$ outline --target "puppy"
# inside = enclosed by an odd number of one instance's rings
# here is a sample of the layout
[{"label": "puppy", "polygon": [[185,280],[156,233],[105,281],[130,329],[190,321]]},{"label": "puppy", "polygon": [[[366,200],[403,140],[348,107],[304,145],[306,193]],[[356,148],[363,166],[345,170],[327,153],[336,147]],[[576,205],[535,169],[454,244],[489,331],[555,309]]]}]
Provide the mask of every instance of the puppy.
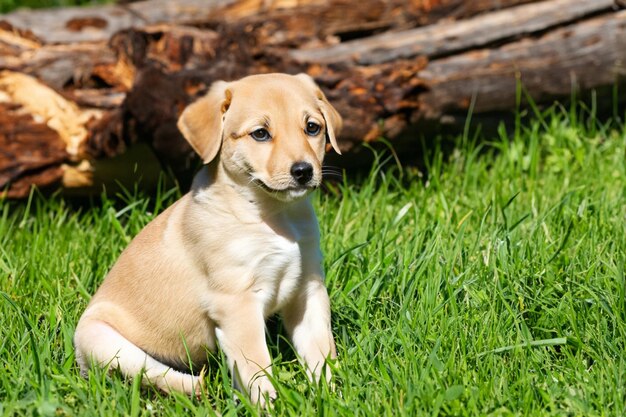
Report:
[{"label": "puppy", "polygon": [[277,395],[268,377],[271,373],[271,361],[265,338],[265,319],[277,312],[281,313],[294,346],[312,379],[331,378],[325,360],[336,356],[330,321],[329,300],[325,286],[318,224],[308,194],[321,183],[326,138],[338,153],[336,138],[342,124],[341,118],[308,75],[267,74],[250,76],[234,82],[215,82],[208,94],[186,108],[179,119],[178,128],[207,165],[196,177],[191,191],[147,225],[123,252],[92,299],[79,321],[74,338],[77,362],[85,375],[91,364],[119,369],[125,376],[134,377],[141,372],[144,380],[164,390],[200,395],[202,378],[183,371],[191,366],[197,369],[206,362],[207,350],[214,350],[217,342],[225,353],[235,386],[248,392],[252,401],[263,404]]}]

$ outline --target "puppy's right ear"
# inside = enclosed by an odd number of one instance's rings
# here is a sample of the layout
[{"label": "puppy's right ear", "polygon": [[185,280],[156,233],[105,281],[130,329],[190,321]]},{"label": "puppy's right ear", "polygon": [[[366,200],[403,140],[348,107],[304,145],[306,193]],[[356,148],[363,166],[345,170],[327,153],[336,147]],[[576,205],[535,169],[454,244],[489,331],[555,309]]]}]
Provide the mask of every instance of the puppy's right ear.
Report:
[{"label": "puppy's right ear", "polygon": [[229,107],[232,99],[232,93],[228,86],[229,84],[223,81],[218,81],[213,83],[208,93],[190,105],[184,110],[179,119],[177,125],[179,130],[192,147],[200,156],[205,164],[211,162],[217,154],[221,146],[223,133],[223,123],[225,114]]}]

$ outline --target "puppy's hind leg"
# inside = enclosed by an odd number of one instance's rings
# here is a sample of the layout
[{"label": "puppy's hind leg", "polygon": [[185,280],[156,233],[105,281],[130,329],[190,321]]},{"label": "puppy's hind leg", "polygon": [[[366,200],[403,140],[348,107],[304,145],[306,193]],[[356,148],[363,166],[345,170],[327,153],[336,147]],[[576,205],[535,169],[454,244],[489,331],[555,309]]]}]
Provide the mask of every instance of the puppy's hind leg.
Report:
[{"label": "puppy's hind leg", "polygon": [[106,323],[100,320],[89,318],[82,318],[77,327],[74,339],[76,358],[82,372],[85,376],[91,364],[104,367],[118,368],[125,377],[133,378],[143,371],[144,381],[155,385],[160,389],[166,392],[176,391],[197,396],[201,394],[202,384],[202,378],[177,371],[153,358],[144,351],[135,345]]}]

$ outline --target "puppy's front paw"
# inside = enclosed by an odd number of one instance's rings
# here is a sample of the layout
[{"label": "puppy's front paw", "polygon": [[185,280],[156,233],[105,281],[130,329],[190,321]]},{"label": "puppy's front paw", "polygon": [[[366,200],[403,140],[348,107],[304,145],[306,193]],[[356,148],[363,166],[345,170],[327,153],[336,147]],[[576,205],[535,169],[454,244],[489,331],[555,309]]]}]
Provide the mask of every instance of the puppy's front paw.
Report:
[{"label": "puppy's front paw", "polygon": [[254,379],[250,384],[249,392],[251,401],[265,409],[268,405],[268,403],[272,403],[277,397],[277,393],[274,387],[267,376],[259,376]]},{"label": "puppy's front paw", "polygon": [[305,358],[304,364],[306,368],[306,373],[308,378],[310,382],[314,383],[318,383],[323,377],[328,384],[330,384],[332,379],[332,371],[330,365],[325,358],[319,358],[316,360],[308,360]]}]

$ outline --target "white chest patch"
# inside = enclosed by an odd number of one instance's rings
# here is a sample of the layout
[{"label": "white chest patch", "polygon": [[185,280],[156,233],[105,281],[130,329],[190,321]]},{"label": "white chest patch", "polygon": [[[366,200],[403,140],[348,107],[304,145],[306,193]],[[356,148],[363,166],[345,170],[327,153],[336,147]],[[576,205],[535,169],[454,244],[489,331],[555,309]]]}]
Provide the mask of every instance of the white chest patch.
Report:
[{"label": "white chest patch", "polygon": [[280,237],[261,259],[254,271],[254,291],[260,297],[265,308],[266,315],[272,314],[282,307],[286,301],[290,299],[301,281],[303,273],[302,262],[302,257],[300,246],[295,242],[290,242]]},{"label": "white chest patch", "polygon": [[297,242],[291,241],[281,236],[276,235],[269,239],[265,236],[256,238],[239,239],[229,244],[229,252],[232,260],[236,260],[237,268],[241,271],[243,280],[242,284],[253,292],[258,298],[263,307],[266,317],[278,311],[287,301],[291,299],[302,280],[303,272],[303,246]]}]

